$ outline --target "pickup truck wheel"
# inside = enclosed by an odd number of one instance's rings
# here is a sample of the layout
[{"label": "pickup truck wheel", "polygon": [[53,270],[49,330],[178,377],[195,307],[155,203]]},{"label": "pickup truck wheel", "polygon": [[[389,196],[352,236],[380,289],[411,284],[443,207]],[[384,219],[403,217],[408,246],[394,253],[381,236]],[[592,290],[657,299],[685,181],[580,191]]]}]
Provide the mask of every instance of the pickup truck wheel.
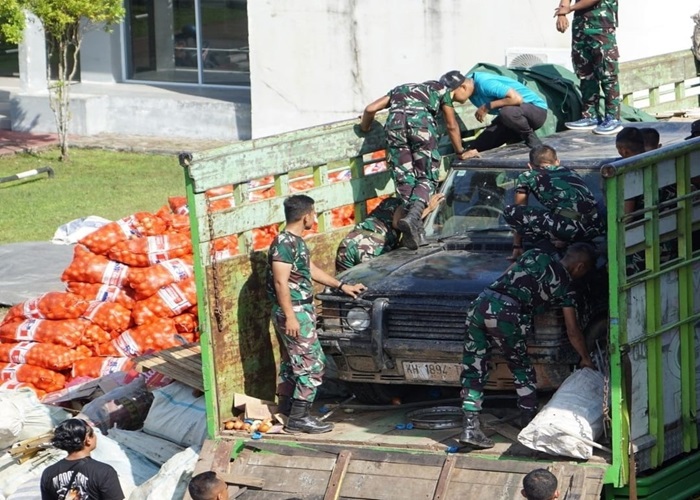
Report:
[{"label": "pickup truck wheel", "polygon": [[392,385],[372,383],[360,383],[355,382],[347,384],[349,388],[356,397],[359,402],[366,404],[373,404],[382,405],[391,404],[394,398],[401,398],[407,391],[407,387],[400,385]]}]

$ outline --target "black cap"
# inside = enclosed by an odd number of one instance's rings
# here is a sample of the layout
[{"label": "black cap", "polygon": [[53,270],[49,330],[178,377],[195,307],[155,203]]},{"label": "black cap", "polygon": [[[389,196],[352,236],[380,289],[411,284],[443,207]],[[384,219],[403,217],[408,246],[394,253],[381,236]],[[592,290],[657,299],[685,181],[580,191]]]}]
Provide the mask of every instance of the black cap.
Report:
[{"label": "black cap", "polygon": [[460,71],[456,70],[452,70],[443,75],[440,79],[440,83],[442,84],[451,90],[454,90],[460,86],[464,82],[466,78]]},{"label": "black cap", "polygon": [[685,138],[685,140],[686,140],[700,136],[700,120],[697,120],[692,123],[691,128],[691,135]]}]

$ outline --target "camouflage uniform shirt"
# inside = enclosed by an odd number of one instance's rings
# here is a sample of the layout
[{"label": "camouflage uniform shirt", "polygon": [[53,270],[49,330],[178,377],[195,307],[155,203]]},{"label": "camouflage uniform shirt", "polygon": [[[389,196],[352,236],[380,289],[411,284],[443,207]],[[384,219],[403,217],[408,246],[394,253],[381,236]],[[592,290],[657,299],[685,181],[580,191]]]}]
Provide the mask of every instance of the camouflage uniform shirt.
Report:
[{"label": "camouflage uniform shirt", "polygon": [[614,32],[618,24],[618,0],[600,0],[598,3],[585,10],[575,11],[573,21],[573,29],[583,29],[587,30],[587,34]]},{"label": "camouflage uniform shirt", "polygon": [[[453,103],[450,90],[446,87],[437,81],[429,81],[422,83],[418,83],[404,84],[396,87],[388,93],[390,100],[390,112],[402,110],[408,112],[414,111],[415,112],[426,111],[433,117],[437,117],[441,110],[442,105],[447,105],[453,108]],[[415,125],[422,128],[423,124],[419,122]]]},{"label": "camouflage uniform shirt", "polygon": [[552,211],[561,208],[571,210],[581,214],[590,214],[596,207],[596,200],[583,179],[574,171],[562,166],[549,165],[538,169],[529,170],[520,174],[516,181],[516,191],[528,193],[532,193],[542,205]]},{"label": "camouflage uniform shirt", "polygon": [[492,284],[489,288],[495,291],[516,299],[521,305],[525,314],[533,314],[542,313],[551,303],[565,307],[574,306],[574,293],[570,286],[572,282],[571,276],[561,263],[551,255],[535,248],[525,252],[509,270]]},{"label": "camouflage uniform shirt", "polygon": [[310,254],[307,246],[302,237],[283,231],[275,237],[269,248],[267,279],[266,285],[268,296],[272,302],[278,305],[272,270],[272,263],[276,261],[287,263],[292,265],[289,281],[291,300],[296,301],[307,300],[313,298],[313,285],[311,279]]}]

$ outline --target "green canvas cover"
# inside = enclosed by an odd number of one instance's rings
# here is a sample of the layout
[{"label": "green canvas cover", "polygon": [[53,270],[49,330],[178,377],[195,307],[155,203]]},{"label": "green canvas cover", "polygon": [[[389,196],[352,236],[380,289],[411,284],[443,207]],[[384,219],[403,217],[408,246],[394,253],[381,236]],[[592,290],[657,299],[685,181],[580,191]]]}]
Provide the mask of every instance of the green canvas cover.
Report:
[{"label": "green canvas cover", "polygon": [[[579,89],[579,80],[575,74],[564,67],[552,64],[535,65],[529,68],[512,68],[486,63],[478,63],[468,71],[467,75],[475,71],[492,73],[512,78],[532,90],[536,91],[548,104],[548,115],[544,125],[537,132],[538,136],[543,137],[565,129],[564,122],[573,121],[581,117],[582,105],[581,95]],[[621,119],[625,122],[644,122],[657,121],[654,116],[622,103],[621,108]],[[602,99],[600,105],[602,110],[603,103]]]}]

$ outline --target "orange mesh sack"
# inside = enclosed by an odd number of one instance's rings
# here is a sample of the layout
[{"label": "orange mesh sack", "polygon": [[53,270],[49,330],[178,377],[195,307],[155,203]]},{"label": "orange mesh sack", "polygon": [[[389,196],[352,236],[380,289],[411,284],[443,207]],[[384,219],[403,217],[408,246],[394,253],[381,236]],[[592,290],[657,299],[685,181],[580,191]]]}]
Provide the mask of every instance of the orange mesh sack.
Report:
[{"label": "orange mesh sack", "polygon": [[64,292],[48,292],[35,298],[16,305],[10,308],[2,324],[19,319],[49,319],[53,320],[70,319],[75,319],[81,316],[88,306],[88,302],[82,297],[75,294]]},{"label": "orange mesh sack", "polygon": [[168,198],[168,204],[172,213],[182,215],[187,215],[189,212],[186,197],[182,196],[172,196]]},{"label": "orange mesh sack", "polygon": [[113,373],[122,371],[126,372],[132,369],[134,364],[129,357],[89,357],[78,361],[73,366],[71,374],[72,378],[82,377],[97,378]]},{"label": "orange mesh sack", "polygon": [[167,235],[138,238],[118,243],[110,250],[108,255],[111,259],[131,266],[144,267],[167,260],[179,258],[192,253],[192,245],[188,235],[177,233],[171,233]]},{"label": "orange mesh sack", "polygon": [[112,341],[112,344],[122,356],[135,357],[149,352],[158,351],[183,344],[178,340],[178,333],[173,320],[161,318],[151,322],[125,331],[119,338]]},{"label": "orange mesh sack", "polygon": [[103,256],[91,252],[81,245],[75,247],[73,260],[67,268],[62,272],[61,280],[65,282],[74,281],[88,283],[102,283],[115,286],[123,286],[126,282],[129,269],[125,264],[118,262],[112,261]]},{"label": "orange mesh sack", "polygon": [[76,282],[67,282],[67,289],[68,291],[79,295],[90,301],[112,302],[117,303],[130,310],[133,308],[135,302],[133,296],[133,292],[112,285],[88,283]]},{"label": "orange mesh sack", "polygon": [[94,253],[104,255],[115,245],[120,242],[135,237],[148,236],[162,234],[166,231],[166,225],[161,219],[154,215],[146,212],[139,212],[132,215],[107,224],[98,229],[79,241],[79,243],[85,246]]},{"label": "orange mesh sack", "polygon": [[0,344],[0,361],[8,363],[27,364],[58,371],[66,370],[72,367],[77,360],[91,356],[91,350],[81,346],[77,349],[72,349],[59,345],[46,343],[28,342],[21,342],[19,343],[6,343]]},{"label": "orange mesh sack", "polygon": [[109,302],[91,301],[82,316],[109,333],[113,338],[125,330],[130,326],[131,318],[131,311],[123,306],[115,302]]},{"label": "orange mesh sack", "polygon": [[110,341],[113,336],[98,326],[91,323],[84,329],[83,336],[81,341],[83,345],[88,346],[103,344]]},{"label": "orange mesh sack", "polygon": [[197,317],[193,314],[189,313],[184,313],[174,317],[173,319],[175,323],[176,328],[179,333],[193,333],[197,331],[198,325]]},{"label": "orange mesh sack", "polygon": [[136,298],[141,300],[151,296],[158,292],[159,289],[170,284],[180,282],[193,276],[193,267],[191,263],[191,259],[172,259],[144,268],[131,268],[128,276],[130,287],[137,293]]},{"label": "orange mesh sack", "polygon": [[66,379],[63,374],[50,370],[36,366],[26,364],[6,363],[0,363],[0,382],[21,382],[30,384],[38,389],[48,392],[52,392],[62,389],[65,385]]},{"label": "orange mesh sack", "polygon": [[196,291],[196,287],[193,278],[189,278],[181,282],[172,284],[162,288],[155,294],[144,300],[136,302],[132,311],[132,319],[136,325],[142,325],[158,318],[166,318],[173,317],[182,313],[193,306],[197,302]]},{"label": "orange mesh sack", "polygon": [[29,319],[24,321],[17,321],[0,326],[0,338],[3,342],[22,341],[32,341],[46,343],[51,343],[73,348],[81,344],[84,331],[90,323],[84,319],[60,320]]}]

